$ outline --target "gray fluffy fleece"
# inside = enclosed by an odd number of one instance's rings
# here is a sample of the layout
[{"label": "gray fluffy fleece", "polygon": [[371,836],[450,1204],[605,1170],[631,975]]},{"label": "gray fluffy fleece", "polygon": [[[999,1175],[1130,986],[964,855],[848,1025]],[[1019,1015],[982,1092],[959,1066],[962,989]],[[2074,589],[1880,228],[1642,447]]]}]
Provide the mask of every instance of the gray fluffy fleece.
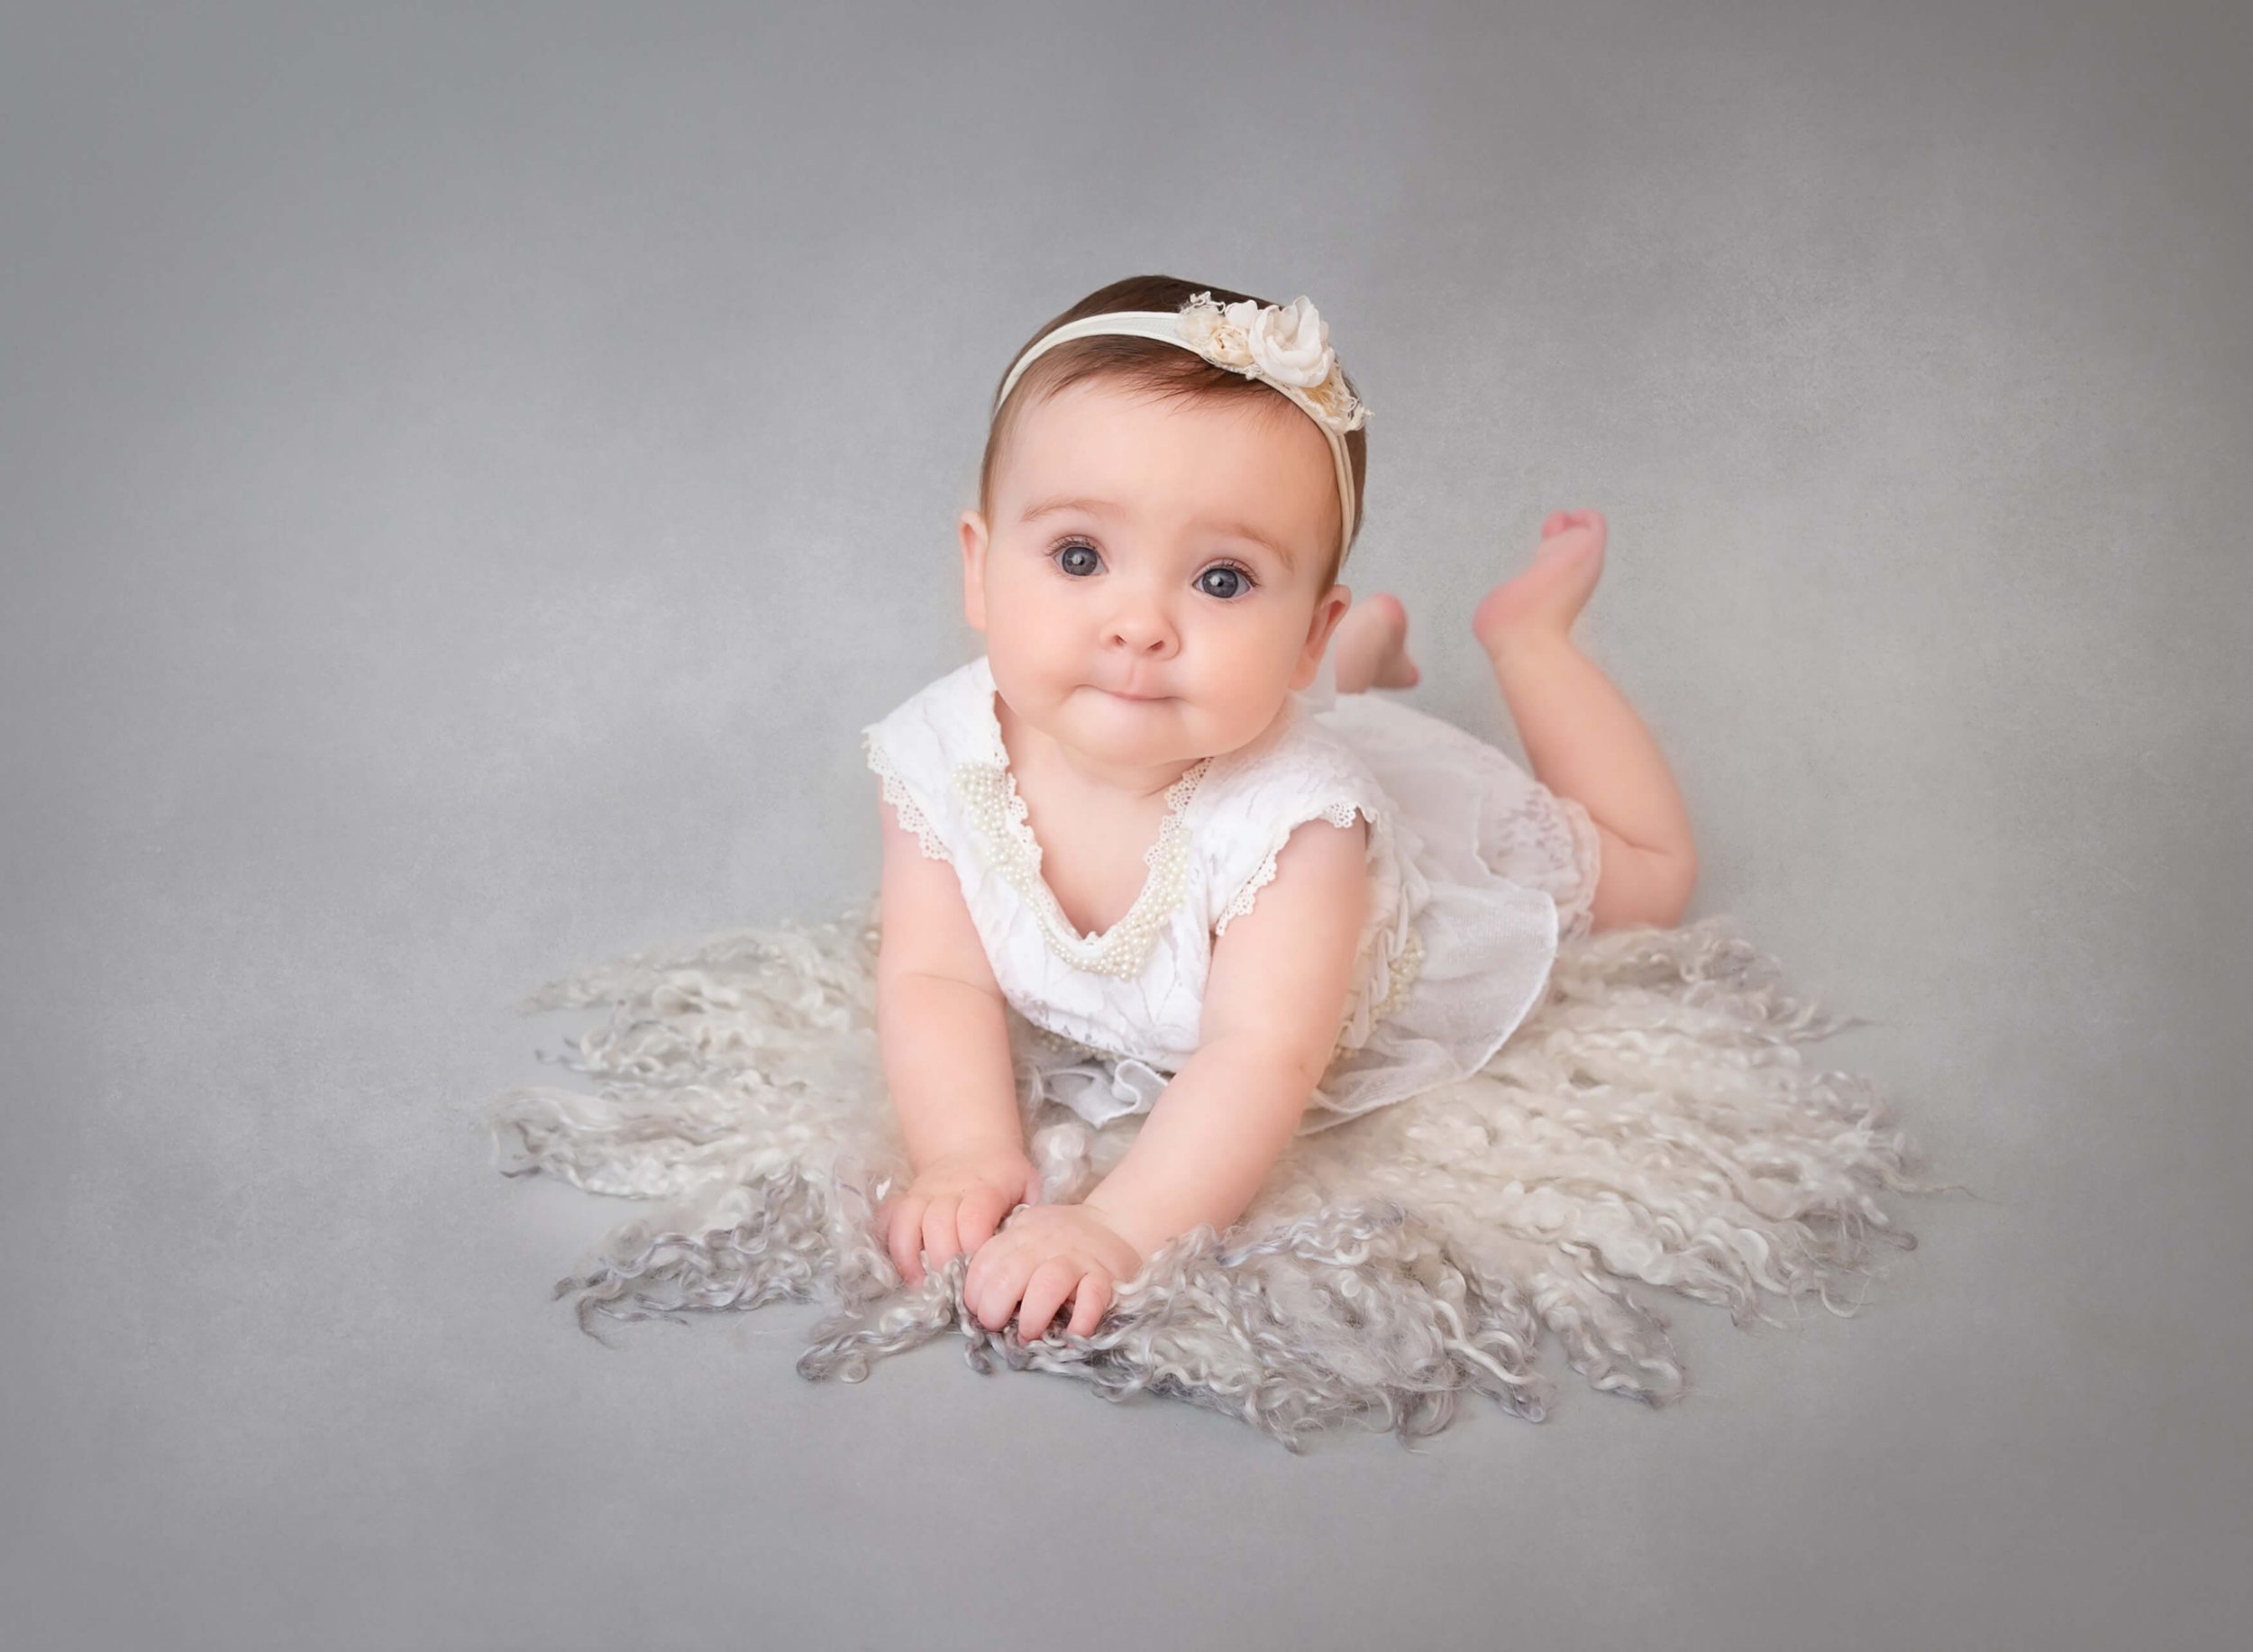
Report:
[{"label": "gray fluffy fleece", "polygon": [[[591,1192],[662,1202],[652,1215],[620,1225],[555,1294],[573,1294],[580,1325],[820,1299],[835,1306],[796,1367],[806,1377],[862,1381],[875,1358],[957,1331],[973,1368],[1035,1369],[1079,1378],[1113,1401],[1146,1390],[1240,1417],[1297,1452],[1306,1434],[1351,1421],[1409,1440],[1448,1427],[1465,1389],[1537,1422],[1554,1395],[1534,1362],[1546,1328],[1594,1388],[1659,1406],[1687,1391],[1663,1317],[1629,1290],[1637,1280],[1775,1326],[1759,1300],[1815,1298],[1841,1315],[1840,1285],[1873,1277],[1872,1242],[1914,1247],[1881,1209],[1880,1193],[1969,1191],[1911,1179],[1922,1160],[1869,1080],[1811,1065],[1798,1046],[1870,1021],[1821,1016],[1719,917],[1678,928],[1628,927],[1565,942],[1543,1002],[1484,1070],[1462,1082],[1293,1140],[1250,1209],[1225,1233],[1202,1226],[1158,1251],[1085,1339],[1055,1328],[1029,1346],[984,1328],[962,1303],[966,1256],[907,1287],[880,1239],[878,1206],[912,1178],[884,1086],[874,1029],[875,901],[828,921],[734,929],[638,953],[536,990],[524,1011],[610,1007],[560,1063],[598,1082],[598,1091],[514,1088],[487,1104],[503,1174],[550,1173]],[[1093,1129],[1044,1093],[1036,1066],[1020,1062],[1020,1101],[1046,1200],[1078,1199],[1125,1154],[1145,1116]]]}]

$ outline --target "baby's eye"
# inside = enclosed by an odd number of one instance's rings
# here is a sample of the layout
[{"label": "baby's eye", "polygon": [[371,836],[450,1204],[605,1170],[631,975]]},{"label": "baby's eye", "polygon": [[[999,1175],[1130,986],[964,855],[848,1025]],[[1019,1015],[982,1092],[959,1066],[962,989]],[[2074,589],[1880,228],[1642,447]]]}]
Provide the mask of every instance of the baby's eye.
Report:
[{"label": "baby's eye", "polygon": [[[1234,562],[1224,561],[1212,564],[1199,576],[1196,586],[1205,594],[1227,601],[1236,600],[1257,584],[1248,570]],[[1050,560],[1069,577],[1079,578],[1090,575],[1100,566],[1101,557],[1093,546],[1080,540],[1068,540],[1049,552]]]},{"label": "baby's eye", "polygon": [[[1224,562],[1215,564],[1199,576],[1199,586],[1206,594],[1231,600],[1251,589],[1254,583],[1247,571],[1236,564]],[[1217,579],[1222,582],[1218,586],[1210,582]]]}]

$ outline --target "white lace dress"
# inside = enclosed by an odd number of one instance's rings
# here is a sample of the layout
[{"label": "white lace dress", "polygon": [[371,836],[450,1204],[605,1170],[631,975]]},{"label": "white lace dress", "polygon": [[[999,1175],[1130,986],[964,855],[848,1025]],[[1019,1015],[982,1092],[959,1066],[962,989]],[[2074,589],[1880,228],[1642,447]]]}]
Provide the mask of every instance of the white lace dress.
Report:
[{"label": "white lace dress", "polygon": [[897,817],[931,858],[950,862],[1010,1010],[1012,1046],[1032,1101],[1053,1097],[1094,1125],[1149,1109],[1197,1048],[1202,999],[1216,937],[1255,903],[1294,827],[1367,817],[1373,898],[1333,1057],[1299,1128],[1306,1134],[1464,1076],[1484,1065],[1540,999],[1561,935],[1586,934],[1598,871],[1599,839],[1583,807],[1547,789],[1498,748],[1380,692],[1336,695],[1327,658],[1322,677],[1250,745],[1195,763],[1167,793],[1167,816],[1145,859],[1150,872],[1133,908],[1101,935],[1078,932],[1040,875],[1042,853],[1008,763],[989,662],[982,655],[925,687],[862,734],[865,755]]}]

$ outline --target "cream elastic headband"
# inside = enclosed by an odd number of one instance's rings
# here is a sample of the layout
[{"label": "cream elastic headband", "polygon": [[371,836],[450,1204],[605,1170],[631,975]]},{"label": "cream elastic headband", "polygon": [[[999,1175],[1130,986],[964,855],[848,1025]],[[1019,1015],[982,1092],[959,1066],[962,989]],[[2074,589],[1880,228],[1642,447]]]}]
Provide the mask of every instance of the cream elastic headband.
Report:
[{"label": "cream elastic headband", "polygon": [[1347,388],[1328,341],[1328,327],[1303,294],[1289,306],[1261,306],[1247,299],[1222,306],[1206,291],[1189,299],[1179,311],[1114,311],[1084,317],[1060,325],[1040,338],[1017,361],[996,397],[997,411],[1030,363],[1051,348],[1071,340],[1099,335],[1135,335],[1178,344],[1222,367],[1271,385],[1308,414],[1323,432],[1332,450],[1342,505],[1342,534],[1349,543],[1355,515],[1353,473],[1344,435],[1367,423],[1370,411]]}]

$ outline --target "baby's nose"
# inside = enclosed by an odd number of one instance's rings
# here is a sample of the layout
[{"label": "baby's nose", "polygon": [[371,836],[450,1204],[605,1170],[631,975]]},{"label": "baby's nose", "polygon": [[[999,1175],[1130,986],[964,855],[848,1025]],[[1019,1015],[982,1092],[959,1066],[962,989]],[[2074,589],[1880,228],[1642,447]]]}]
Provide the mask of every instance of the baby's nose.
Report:
[{"label": "baby's nose", "polygon": [[1109,646],[1138,653],[1163,653],[1172,646],[1173,634],[1171,625],[1163,613],[1154,608],[1134,608],[1120,611],[1113,616],[1108,629]]}]

